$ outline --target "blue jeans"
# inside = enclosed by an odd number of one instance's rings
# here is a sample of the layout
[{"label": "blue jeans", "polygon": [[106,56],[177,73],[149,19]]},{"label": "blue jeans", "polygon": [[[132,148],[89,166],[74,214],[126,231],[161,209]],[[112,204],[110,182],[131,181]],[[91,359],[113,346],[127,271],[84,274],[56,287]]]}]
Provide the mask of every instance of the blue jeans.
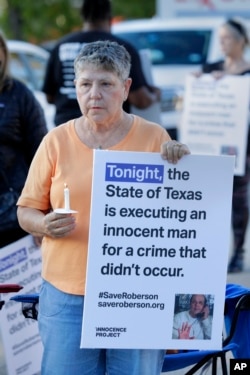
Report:
[{"label": "blue jeans", "polygon": [[41,375],[137,375],[160,375],[164,357],[164,350],[146,350],[124,349],[80,349],[80,345],[84,297],[61,292],[49,283],[44,280],[39,296],[39,308],[38,321],[40,333],[44,349],[42,361]]}]

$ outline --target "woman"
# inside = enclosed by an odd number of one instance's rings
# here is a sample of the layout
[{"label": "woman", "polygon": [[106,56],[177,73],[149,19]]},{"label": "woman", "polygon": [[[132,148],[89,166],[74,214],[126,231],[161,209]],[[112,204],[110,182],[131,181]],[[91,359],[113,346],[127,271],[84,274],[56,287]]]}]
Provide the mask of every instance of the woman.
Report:
[{"label": "woman", "polygon": [[[98,148],[113,150],[159,152],[162,146],[162,157],[174,163],[189,151],[186,146],[171,140],[165,130],[158,125],[150,123],[143,119],[124,112],[122,106],[128,95],[131,82],[129,77],[130,65],[130,57],[126,49],[115,42],[101,41],[85,45],[75,61],[75,82],[77,98],[81,110],[82,116],[53,129],[44,139],[32,163],[26,183],[18,203],[18,214],[20,225],[26,230],[34,235],[44,236],[42,245],[43,259],[42,275],[43,279],[39,302],[39,328],[44,347],[44,353],[42,363],[42,375],[52,374],[63,375],[79,374],[85,375],[104,374],[145,375],[160,374],[165,350],[106,350],[107,358],[107,369],[104,361],[100,361],[98,369],[98,361],[102,358],[103,350],[79,349],[84,298],[91,192],[93,149]],[[63,207],[62,187],[66,181],[71,191],[71,206],[79,211],[76,217],[70,214],[64,215],[53,212],[54,208]]]},{"label": "woman", "polygon": [[0,163],[1,167],[0,172],[0,249],[28,234],[20,228],[16,213],[16,201],[22,190],[28,171],[31,162],[36,150],[47,130],[43,110],[31,91],[22,83],[11,77],[8,72],[9,56],[8,50],[4,36],[0,32],[0,143]]},{"label": "woman", "polygon": [[[224,53],[226,59],[210,64],[205,64],[203,67],[203,73],[212,73],[215,78],[222,78],[225,74],[236,75],[243,75],[250,74],[250,63],[245,60],[244,55],[245,48],[249,43],[247,32],[244,26],[236,20],[229,20],[224,24],[222,25],[219,31],[219,35],[222,52]],[[250,134],[248,134],[245,174],[244,176],[234,176],[232,211],[232,221],[234,240],[234,251],[228,267],[228,272],[239,272],[243,270],[244,265],[244,261],[243,257],[244,253],[244,245],[246,234],[249,216],[248,191],[250,160]]]}]

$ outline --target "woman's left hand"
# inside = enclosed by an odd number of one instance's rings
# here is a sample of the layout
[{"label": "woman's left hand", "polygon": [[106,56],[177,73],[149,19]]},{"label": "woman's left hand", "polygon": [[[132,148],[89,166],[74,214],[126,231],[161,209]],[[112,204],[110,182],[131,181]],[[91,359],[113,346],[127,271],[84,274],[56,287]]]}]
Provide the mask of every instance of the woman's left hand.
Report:
[{"label": "woman's left hand", "polygon": [[179,161],[178,160],[182,158],[182,156],[190,154],[190,150],[189,149],[186,145],[181,143],[174,140],[173,140],[166,142],[161,145],[161,152],[162,158],[166,160],[171,163],[175,164]]}]

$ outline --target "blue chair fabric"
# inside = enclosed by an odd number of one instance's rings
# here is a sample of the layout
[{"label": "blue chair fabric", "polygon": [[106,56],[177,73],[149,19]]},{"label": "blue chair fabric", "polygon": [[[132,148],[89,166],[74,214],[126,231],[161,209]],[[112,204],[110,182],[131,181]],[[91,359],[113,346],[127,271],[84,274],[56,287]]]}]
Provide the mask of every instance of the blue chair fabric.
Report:
[{"label": "blue chair fabric", "polygon": [[[238,359],[243,358],[250,358],[250,293],[250,289],[244,287],[240,285],[234,284],[227,284],[226,292],[225,315],[225,324],[226,332],[229,337],[231,328],[232,330],[232,336],[225,340],[225,344],[230,341],[238,344],[236,348],[232,351],[234,358]],[[237,305],[240,300],[242,305],[235,316],[235,310]],[[241,300],[241,296],[245,296],[245,298]]]},{"label": "blue chair fabric", "polygon": [[25,317],[26,318],[30,318],[36,320],[37,320],[38,313],[39,293],[34,293],[32,294],[21,294],[13,296],[9,299],[22,303],[22,312]]}]

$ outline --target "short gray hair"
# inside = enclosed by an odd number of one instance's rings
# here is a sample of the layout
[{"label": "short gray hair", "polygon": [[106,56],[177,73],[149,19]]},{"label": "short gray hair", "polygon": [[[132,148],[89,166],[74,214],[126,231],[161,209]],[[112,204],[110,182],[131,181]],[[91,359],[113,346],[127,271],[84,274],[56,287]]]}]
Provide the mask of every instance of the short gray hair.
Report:
[{"label": "short gray hair", "polygon": [[128,52],[125,47],[113,41],[98,41],[94,42],[85,44],[76,58],[74,64],[75,78],[77,79],[80,72],[85,69],[89,65],[93,65],[98,68],[104,69],[104,70],[116,73],[119,78],[124,81],[129,77],[130,70],[131,64],[131,58]]}]

